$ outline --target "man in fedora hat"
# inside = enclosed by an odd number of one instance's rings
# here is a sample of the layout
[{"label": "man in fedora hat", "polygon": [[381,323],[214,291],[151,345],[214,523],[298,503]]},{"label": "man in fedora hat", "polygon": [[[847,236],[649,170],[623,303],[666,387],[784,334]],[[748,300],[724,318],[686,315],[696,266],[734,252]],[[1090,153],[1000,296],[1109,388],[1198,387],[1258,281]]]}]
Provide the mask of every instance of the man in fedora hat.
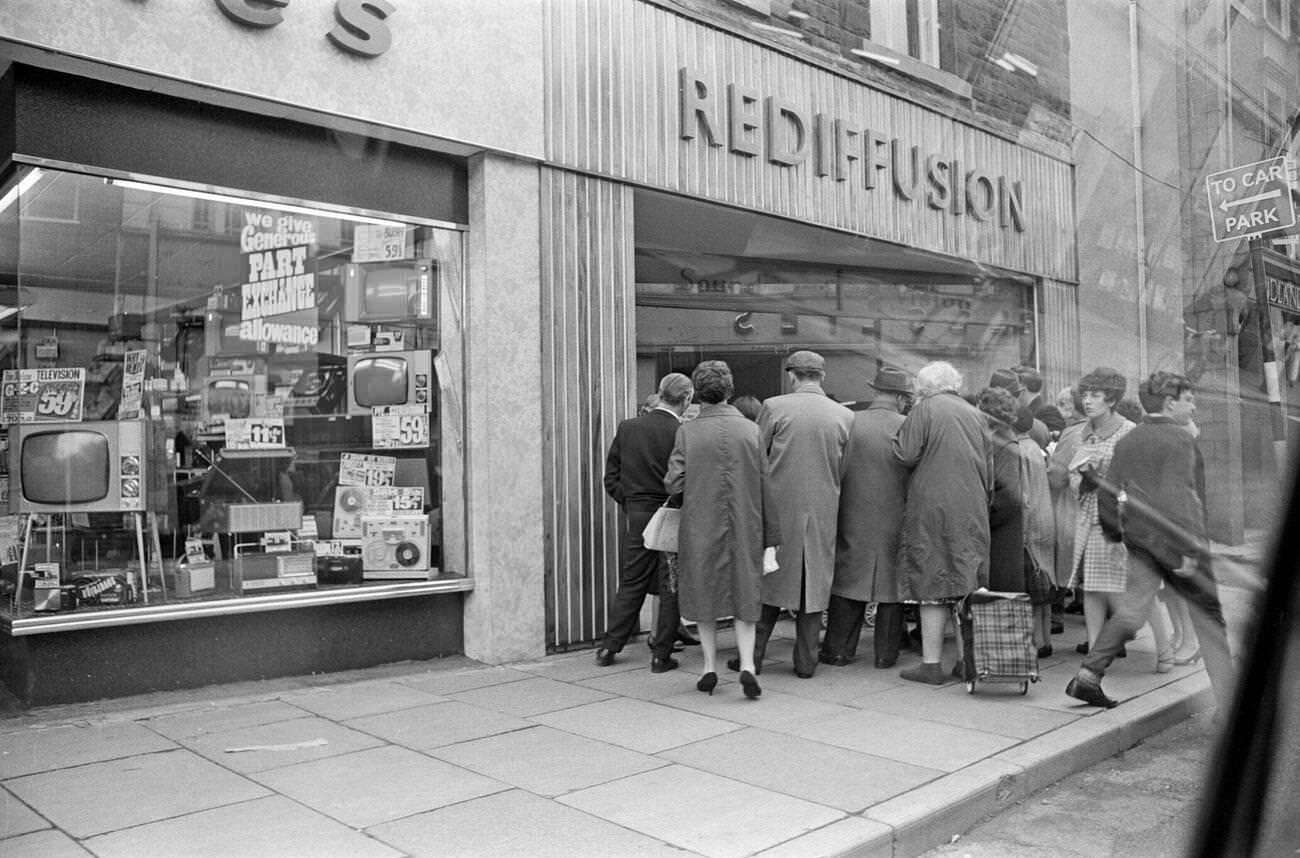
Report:
[{"label": "man in fedora hat", "polygon": [[874,636],[875,668],[890,668],[896,663],[901,645],[907,640],[895,561],[909,474],[893,454],[892,440],[904,418],[902,411],[913,390],[910,377],[903,370],[881,365],[870,385],[875,393],[868,408],[855,414],[841,465],[841,482],[833,584],[828,609],[828,622],[819,658],[822,663],[842,667],[854,658],[863,622],[866,603],[877,602]]},{"label": "man in fedora hat", "polygon": [[840,462],[854,414],[827,396],[821,384],[825,375],[825,359],[815,351],[799,350],[788,356],[784,365],[792,392],[765,400],[758,418],[782,541],[777,553],[778,571],[764,575],[762,585],[762,611],[756,627],[755,665],[761,671],[766,645],[782,609],[796,611],[795,672],[801,678],[809,678],[815,673],[822,612],[827,608],[834,568],[835,535],[840,489]]}]

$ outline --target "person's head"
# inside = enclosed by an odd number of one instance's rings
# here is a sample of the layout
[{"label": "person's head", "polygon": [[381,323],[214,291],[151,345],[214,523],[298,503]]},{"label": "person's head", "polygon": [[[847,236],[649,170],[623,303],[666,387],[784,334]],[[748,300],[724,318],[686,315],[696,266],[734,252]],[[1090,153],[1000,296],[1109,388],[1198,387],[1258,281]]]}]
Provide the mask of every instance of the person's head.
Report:
[{"label": "person's head", "polygon": [[693,387],[690,378],[681,373],[674,372],[666,375],[661,379],[658,390],[658,395],[662,405],[682,414],[690,403],[693,393]]},{"label": "person's head", "polygon": [[1081,398],[1078,394],[1076,386],[1068,386],[1061,389],[1056,396],[1056,406],[1067,423],[1074,418],[1083,416],[1083,408]]},{"label": "person's head", "polygon": [[1021,383],[1027,392],[1032,397],[1036,396],[1043,390],[1043,380],[1041,375],[1037,369],[1031,366],[1023,365],[1015,369],[1018,375]]},{"label": "person's head", "polygon": [[1117,370],[1105,366],[1096,368],[1081,378],[1076,386],[1083,406],[1083,413],[1091,420],[1101,419],[1109,415],[1123,397],[1126,387],[1126,380]]},{"label": "person's head", "polygon": [[913,387],[912,382],[905,371],[891,366],[881,366],[872,380],[868,383],[875,393],[873,401],[891,405],[901,411],[905,403],[909,401],[913,393]]},{"label": "person's head", "polygon": [[977,407],[992,420],[1010,427],[1014,426],[1019,408],[1015,397],[1004,387],[989,386],[979,392],[976,402]]},{"label": "person's head", "polygon": [[960,373],[949,363],[945,361],[934,361],[924,366],[917,372],[915,388],[918,398],[924,398],[945,392],[960,393],[963,379]]},{"label": "person's head", "polygon": [[751,420],[756,422],[761,408],[761,401],[755,396],[746,394],[736,397],[731,404],[740,411],[742,415]]},{"label": "person's head", "polygon": [[692,374],[696,395],[700,402],[706,404],[715,404],[725,402],[731,397],[734,391],[733,377],[728,365],[722,361],[710,360],[699,363]]},{"label": "person's head", "polygon": [[652,393],[644,399],[638,410],[638,415],[644,415],[654,410],[658,407],[661,401],[658,393]]},{"label": "person's head", "polygon": [[1016,371],[1011,369],[998,369],[993,372],[987,385],[991,388],[999,388],[1007,390],[1013,397],[1019,399],[1024,392],[1024,388]]},{"label": "person's head", "polygon": [[1135,423],[1141,422],[1144,416],[1144,407],[1135,399],[1131,397],[1126,397],[1117,404],[1115,408],[1116,413]]},{"label": "person's head", "polygon": [[1191,424],[1196,408],[1193,384],[1185,375],[1161,371],[1151,375],[1139,390],[1139,397],[1145,410],[1151,414],[1160,414],[1182,424]]},{"label": "person's head", "polygon": [[784,369],[792,375],[796,383],[815,382],[819,383],[825,378],[825,360],[819,353],[807,350],[799,350],[789,355],[784,364]]},{"label": "person's head", "polygon": [[1055,437],[1066,427],[1067,423],[1065,418],[1057,407],[1053,405],[1047,405],[1031,415],[1031,418],[1035,417],[1040,420]]}]

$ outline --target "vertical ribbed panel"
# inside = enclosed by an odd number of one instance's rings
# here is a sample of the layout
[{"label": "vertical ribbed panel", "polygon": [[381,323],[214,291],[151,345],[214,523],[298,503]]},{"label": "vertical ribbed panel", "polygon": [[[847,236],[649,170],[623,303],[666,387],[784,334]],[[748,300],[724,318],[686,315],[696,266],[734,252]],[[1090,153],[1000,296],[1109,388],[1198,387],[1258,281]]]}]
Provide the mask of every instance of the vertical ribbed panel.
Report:
[{"label": "vertical ribbed panel", "polygon": [[542,320],[544,443],[547,558],[546,593],[548,648],[553,650],[592,640],[605,630],[608,606],[617,588],[619,568],[618,510],[603,492],[604,458],[618,422],[634,410],[634,286],[631,188],[607,181],[543,167],[541,176]]},{"label": "vertical ribbed panel", "polygon": [[[770,48],[637,0],[552,0],[546,4],[546,157],[549,162],[583,171],[756,210],[1060,280],[1075,281],[1073,184],[1070,164]],[[760,95],[784,97],[807,115],[845,120],[855,132],[871,131],[921,148],[922,166],[928,153],[961,163],[962,173],[976,168],[992,176],[1022,182],[1026,231],[1000,227],[996,216],[986,221],[927,205],[923,195],[910,203],[895,196],[887,174],[874,190],[864,187],[862,160],[854,162],[848,181],[818,175],[812,157],[790,168],[771,164],[763,154],[747,158],[720,146],[680,138],[678,71],[686,66],[711,88],[718,136],[726,142],[726,87],[737,83]]]},{"label": "vertical ribbed panel", "polygon": [[1040,365],[1046,368],[1046,383],[1049,394],[1053,396],[1061,387],[1075,383],[1082,374],[1079,331],[1078,289],[1075,285],[1047,280],[1043,282],[1041,289],[1042,311],[1038,315],[1040,326],[1039,339],[1043,349]]}]

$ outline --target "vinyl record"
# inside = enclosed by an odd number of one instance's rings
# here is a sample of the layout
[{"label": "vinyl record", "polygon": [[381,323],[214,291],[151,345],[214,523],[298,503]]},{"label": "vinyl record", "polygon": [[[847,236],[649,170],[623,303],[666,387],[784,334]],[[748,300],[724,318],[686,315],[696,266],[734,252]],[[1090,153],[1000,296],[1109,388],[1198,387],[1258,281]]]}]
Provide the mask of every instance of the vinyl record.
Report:
[{"label": "vinyl record", "polygon": [[360,511],[365,506],[365,497],[364,492],[356,488],[345,488],[340,491],[338,501],[340,509],[345,512],[352,513]]},{"label": "vinyl record", "polygon": [[395,558],[398,565],[402,567],[413,567],[420,563],[422,557],[422,553],[420,547],[414,543],[407,541],[403,541],[396,546],[395,553]]}]

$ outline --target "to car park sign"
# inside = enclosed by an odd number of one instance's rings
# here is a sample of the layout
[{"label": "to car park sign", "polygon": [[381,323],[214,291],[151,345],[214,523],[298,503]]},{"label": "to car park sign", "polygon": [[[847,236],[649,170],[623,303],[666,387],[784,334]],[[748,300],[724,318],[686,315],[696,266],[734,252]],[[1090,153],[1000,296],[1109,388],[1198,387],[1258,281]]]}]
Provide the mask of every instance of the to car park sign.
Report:
[{"label": "to car park sign", "polygon": [[1214,239],[1221,242],[1292,227],[1297,223],[1284,157],[1278,157],[1210,174],[1205,180],[1211,208]]}]

